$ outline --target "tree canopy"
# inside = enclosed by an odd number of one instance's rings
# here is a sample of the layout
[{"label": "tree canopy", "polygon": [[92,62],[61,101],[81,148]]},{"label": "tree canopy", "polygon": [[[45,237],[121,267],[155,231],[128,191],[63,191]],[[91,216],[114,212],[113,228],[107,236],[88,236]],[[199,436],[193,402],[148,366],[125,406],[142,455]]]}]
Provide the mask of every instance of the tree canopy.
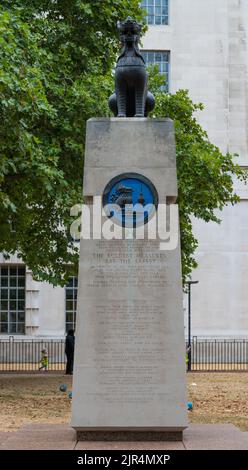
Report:
[{"label": "tree canopy", "polygon": [[128,14],[141,18],[138,0],[93,0],[89,1],[71,0],[49,0],[41,2],[37,0],[2,0],[0,8],[0,213],[0,252],[7,254],[16,252],[39,279],[46,279],[55,284],[64,282],[71,266],[77,262],[77,248],[69,238],[68,229],[71,222],[70,207],[82,200],[83,158],[86,119],[108,114],[107,97],[113,90],[111,74],[119,41],[116,30],[116,23],[119,18],[125,18]]},{"label": "tree canopy", "polygon": [[[116,30],[116,21],[130,15],[138,19],[142,18],[138,0],[93,0],[89,1],[79,0],[2,0],[0,8],[0,217],[0,251],[7,255],[17,252],[33,272],[36,278],[58,284],[65,283],[72,268],[78,265],[78,248],[69,237],[68,228],[71,223],[70,208],[82,200],[83,165],[86,120],[92,117],[109,115],[107,100],[113,89],[112,71],[119,43]],[[194,116],[195,111],[200,110],[203,106],[193,104],[187,92],[182,90],[174,94],[167,94],[159,90],[160,79],[156,70],[151,73],[151,87],[156,95],[155,117],[170,117],[175,120],[179,190],[179,199],[184,279],[196,265],[194,258],[197,241],[193,236],[191,220],[192,215],[207,221],[218,221],[214,211],[239,200],[233,192],[232,177],[245,178],[244,174],[230,154],[222,155],[219,149],[212,144]]]}]

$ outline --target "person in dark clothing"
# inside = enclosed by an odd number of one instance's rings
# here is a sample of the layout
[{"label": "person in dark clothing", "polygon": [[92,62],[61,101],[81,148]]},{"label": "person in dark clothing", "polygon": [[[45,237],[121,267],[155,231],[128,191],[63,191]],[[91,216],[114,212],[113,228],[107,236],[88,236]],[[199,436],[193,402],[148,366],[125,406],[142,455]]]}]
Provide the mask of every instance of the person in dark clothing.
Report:
[{"label": "person in dark clothing", "polygon": [[74,350],[75,341],[74,330],[70,329],[71,330],[68,330],[65,343],[65,352],[67,359],[66,370],[66,374],[68,374],[72,375],[73,373]]}]

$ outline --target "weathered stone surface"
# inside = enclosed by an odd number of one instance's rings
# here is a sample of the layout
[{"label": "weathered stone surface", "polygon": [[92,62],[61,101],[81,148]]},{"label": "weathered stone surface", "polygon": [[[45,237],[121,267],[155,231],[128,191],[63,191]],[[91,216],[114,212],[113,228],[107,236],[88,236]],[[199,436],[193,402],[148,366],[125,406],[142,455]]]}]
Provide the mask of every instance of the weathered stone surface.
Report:
[{"label": "weathered stone surface", "polygon": [[238,428],[231,424],[191,424],[184,434],[184,444],[187,450],[248,450],[248,432],[241,432]]},{"label": "weathered stone surface", "polygon": [[[248,432],[242,432],[237,428],[230,424],[190,424],[183,436],[183,442],[173,441],[96,441],[77,441],[76,434],[68,425],[58,425],[52,424],[42,425],[30,424],[29,431],[32,431],[32,440],[30,437],[30,432],[26,432],[27,428],[26,426],[21,427],[18,431],[7,433],[0,433],[0,450],[57,450],[70,450],[74,449],[79,450],[150,450],[247,450],[248,446]],[[8,439],[2,434],[8,434]]]},{"label": "weathered stone surface", "polygon": [[[170,251],[160,251],[159,240],[128,240],[81,240],[80,255],[76,344],[72,410],[72,426],[78,431],[181,432],[187,425],[185,382],[185,355],[183,322],[180,247]],[[96,119],[88,121],[84,183],[84,196],[100,195],[111,178],[125,172],[136,172],[149,178],[156,187],[160,202],[165,203],[167,196],[175,200],[177,193],[175,147],[173,125],[171,120],[114,119]]]},{"label": "weathered stone surface", "polygon": [[77,440],[90,442],[91,441],[98,441],[125,442],[136,442],[143,441],[150,442],[157,441],[155,442],[170,441],[175,442],[182,441],[183,435],[182,431],[133,431],[128,431],[77,431]]},{"label": "weathered stone surface", "polygon": [[152,181],[156,186],[159,196],[160,202],[166,203],[166,196],[177,196],[177,184],[174,129],[172,120],[166,119],[126,118],[127,119],[113,118],[94,118],[87,122],[84,176],[84,196],[100,195],[110,179],[124,172],[134,172],[141,173]]}]

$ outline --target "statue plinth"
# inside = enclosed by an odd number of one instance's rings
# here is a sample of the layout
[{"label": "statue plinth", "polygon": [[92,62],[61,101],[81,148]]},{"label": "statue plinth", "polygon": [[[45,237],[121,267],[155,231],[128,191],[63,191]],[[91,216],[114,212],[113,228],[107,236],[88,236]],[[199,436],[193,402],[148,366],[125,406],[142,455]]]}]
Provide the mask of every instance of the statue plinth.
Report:
[{"label": "statue plinth", "polygon": [[[77,431],[78,439],[109,440],[176,440],[182,438],[182,432],[187,426],[186,379],[181,270],[180,244],[170,251],[160,251],[160,240],[137,240],[130,238],[111,240],[81,240],[78,288],[78,301],[72,409],[72,425]],[[177,194],[176,160],[173,122],[168,119],[101,118],[88,120],[87,127],[84,179],[84,196],[90,202],[94,196],[102,196],[109,183],[109,198],[113,200],[123,194],[135,194],[141,203],[157,194],[158,203],[175,203]],[[124,182],[118,193],[119,185],[115,183],[119,176]],[[123,186],[129,190],[123,191]]]}]

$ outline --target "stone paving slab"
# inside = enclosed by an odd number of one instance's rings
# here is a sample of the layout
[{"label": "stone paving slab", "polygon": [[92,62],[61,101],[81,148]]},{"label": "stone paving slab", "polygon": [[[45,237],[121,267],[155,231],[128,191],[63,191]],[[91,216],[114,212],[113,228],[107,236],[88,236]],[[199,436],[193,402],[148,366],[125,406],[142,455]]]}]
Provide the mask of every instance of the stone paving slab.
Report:
[{"label": "stone paving slab", "polygon": [[50,426],[43,429],[34,429],[30,428],[30,429],[21,428],[13,435],[13,439],[18,440],[25,440],[23,441],[32,440],[39,440],[37,441],[44,440],[48,436],[49,441],[54,442],[66,441],[71,442],[76,442],[76,432],[72,428],[62,429],[58,428],[54,430],[51,424]]},{"label": "stone paving slab", "polygon": [[8,445],[4,444],[4,445],[0,447],[0,450],[74,450],[75,446],[75,443],[61,442],[60,443],[56,442],[46,442],[32,441],[24,443],[20,442],[19,443],[15,441],[13,442],[10,441]]},{"label": "stone paving slab", "polygon": [[75,448],[77,450],[186,450],[182,442],[174,441],[167,442],[163,441],[159,442],[153,441],[131,441],[133,442],[127,441],[123,442],[117,441],[113,442],[109,441],[108,442],[104,441],[99,441],[95,442],[91,441],[78,441]]},{"label": "stone paving slab", "polygon": [[53,430],[60,430],[58,431],[65,430],[69,430],[75,432],[73,428],[69,425],[67,424],[39,423],[27,423],[29,424],[25,424],[15,432],[19,432],[21,430],[32,430],[30,431],[39,430],[44,430],[49,429],[50,431],[52,427]]},{"label": "stone paving slab", "polygon": [[184,444],[187,450],[248,450],[248,432],[241,432],[238,428],[231,424],[191,424],[184,432]]},{"label": "stone paving slab", "polygon": [[76,443],[76,432],[69,425],[51,424],[29,424],[23,426],[15,432],[11,433],[7,441],[5,441],[0,449],[4,450],[74,450]]},{"label": "stone paving slab", "polygon": [[144,442],[140,441],[134,442],[129,441],[125,442],[81,441],[76,442],[76,432],[69,425],[49,424],[29,424],[23,426],[15,432],[7,433],[0,432],[0,450],[83,450],[248,450],[248,432],[242,432],[237,428],[230,424],[191,424],[184,432],[183,442],[149,441]]},{"label": "stone paving slab", "polygon": [[3,445],[3,443],[4,445],[7,440],[13,433],[9,432],[0,432],[0,449],[1,449]]}]

